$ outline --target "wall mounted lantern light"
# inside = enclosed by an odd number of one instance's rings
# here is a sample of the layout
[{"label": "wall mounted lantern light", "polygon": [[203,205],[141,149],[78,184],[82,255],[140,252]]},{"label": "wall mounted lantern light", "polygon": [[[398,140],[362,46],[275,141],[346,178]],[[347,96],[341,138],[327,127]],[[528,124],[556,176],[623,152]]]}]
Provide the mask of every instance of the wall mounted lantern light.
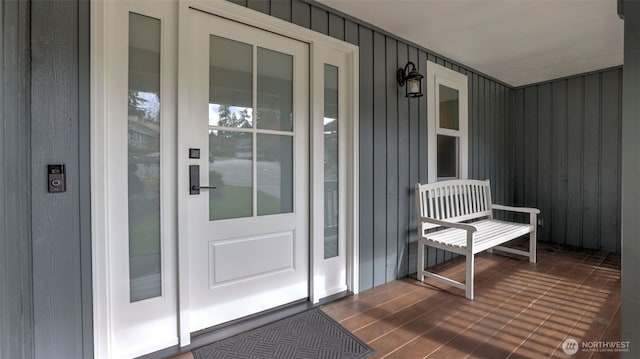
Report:
[{"label": "wall mounted lantern light", "polygon": [[[424,95],[421,90],[422,86],[422,79],[425,77],[419,72],[418,72],[413,62],[408,62],[402,70],[402,68],[398,69],[397,74],[397,78],[399,86],[404,86],[406,83],[406,92],[405,97],[420,97]],[[410,65],[412,69],[407,73],[409,67]]]}]

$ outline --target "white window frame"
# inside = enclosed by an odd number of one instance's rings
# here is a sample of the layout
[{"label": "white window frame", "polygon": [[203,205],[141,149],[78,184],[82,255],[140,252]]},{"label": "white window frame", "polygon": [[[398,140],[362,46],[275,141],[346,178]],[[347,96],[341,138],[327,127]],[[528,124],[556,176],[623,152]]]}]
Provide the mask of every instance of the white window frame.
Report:
[{"label": "white window frame", "polygon": [[[452,178],[437,178],[437,135],[444,135],[458,137],[457,179],[468,179],[468,79],[466,75],[454,71],[431,61],[427,61],[426,90],[427,97],[428,119],[428,182],[431,183]],[[453,130],[439,127],[439,85],[443,85],[459,91],[459,130]]]}]

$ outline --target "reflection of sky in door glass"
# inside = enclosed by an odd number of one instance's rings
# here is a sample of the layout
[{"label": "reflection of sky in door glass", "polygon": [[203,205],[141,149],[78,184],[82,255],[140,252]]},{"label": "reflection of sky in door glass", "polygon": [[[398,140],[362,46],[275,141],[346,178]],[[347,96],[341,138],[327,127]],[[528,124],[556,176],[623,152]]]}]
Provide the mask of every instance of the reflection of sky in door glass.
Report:
[{"label": "reflection of sky in door glass", "polygon": [[252,128],[252,108],[224,105],[209,103],[209,125],[212,126],[230,127],[237,128]]},{"label": "reflection of sky in door glass", "polygon": [[134,95],[138,100],[137,106],[134,107],[139,111],[143,111],[149,121],[155,122],[159,122],[159,111],[160,109],[159,94],[152,92],[137,91]]}]

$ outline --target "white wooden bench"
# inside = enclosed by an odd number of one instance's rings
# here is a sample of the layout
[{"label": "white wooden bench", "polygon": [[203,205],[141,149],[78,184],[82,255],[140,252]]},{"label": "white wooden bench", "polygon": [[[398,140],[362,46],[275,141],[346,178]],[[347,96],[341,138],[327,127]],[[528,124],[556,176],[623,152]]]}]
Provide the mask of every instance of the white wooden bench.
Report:
[{"label": "white wooden bench", "polygon": [[[537,215],[540,211],[534,208],[514,207],[492,204],[489,180],[451,180],[427,184],[417,184],[416,189],[419,238],[418,249],[418,266],[417,279],[422,282],[425,276],[435,279],[464,290],[466,298],[473,299],[474,255],[482,251],[495,249],[528,257],[530,262],[536,263],[536,239]],[[446,277],[425,270],[425,246],[438,248],[466,256],[466,275],[464,284]],[[493,219],[493,210],[499,210],[528,213],[530,217],[529,224],[502,221]],[[528,234],[529,236],[529,252],[500,246],[504,243]]]}]

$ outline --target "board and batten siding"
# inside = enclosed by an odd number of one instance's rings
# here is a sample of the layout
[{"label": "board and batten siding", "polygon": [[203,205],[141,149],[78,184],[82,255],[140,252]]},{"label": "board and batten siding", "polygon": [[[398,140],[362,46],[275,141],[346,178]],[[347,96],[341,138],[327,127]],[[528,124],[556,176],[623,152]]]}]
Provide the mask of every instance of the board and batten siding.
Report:
[{"label": "board and batten siding", "polygon": [[1,1],[0,6],[0,94],[0,358],[23,358],[28,359],[34,357],[33,343],[34,339],[31,226],[30,139],[30,44],[30,7],[28,1]]},{"label": "board and batten siding", "polygon": [[[89,0],[51,0],[30,2],[31,30],[30,44],[31,48],[31,189],[32,219],[31,223],[33,266],[34,349],[36,358],[89,358],[93,357],[92,296],[92,282],[90,158],[89,63]],[[61,193],[47,193],[47,164],[66,164],[66,191]]]},{"label": "board and batten siding", "polygon": [[[510,87],[486,76],[358,20],[311,1],[291,0],[228,0],[235,3],[359,46],[360,52],[359,154],[360,226],[360,289],[364,290],[416,272],[417,268],[417,232],[414,187],[416,182],[427,182],[427,98],[407,99],[396,81],[396,70],[412,60],[422,74],[426,74],[426,59],[469,76],[469,178],[490,179],[492,183],[492,194],[496,203],[511,204],[510,168],[512,161],[507,150],[511,148],[509,115]],[[429,247],[426,254],[429,267],[452,258],[451,253]]]},{"label": "board and batten siding", "polygon": [[[62,0],[39,2],[20,0],[0,3],[0,79],[3,85],[0,93],[0,358],[60,358],[91,357],[93,352],[91,262],[89,127],[89,0],[66,1]],[[67,165],[67,192],[54,194],[47,193],[47,164],[62,163]]]},{"label": "board and batten siding", "polygon": [[538,230],[539,240],[585,248],[600,249],[620,253],[621,157],[622,68],[613,68],[600,71],[513,89],[513,179],[515,204],[540,208],[542,223]]}]

